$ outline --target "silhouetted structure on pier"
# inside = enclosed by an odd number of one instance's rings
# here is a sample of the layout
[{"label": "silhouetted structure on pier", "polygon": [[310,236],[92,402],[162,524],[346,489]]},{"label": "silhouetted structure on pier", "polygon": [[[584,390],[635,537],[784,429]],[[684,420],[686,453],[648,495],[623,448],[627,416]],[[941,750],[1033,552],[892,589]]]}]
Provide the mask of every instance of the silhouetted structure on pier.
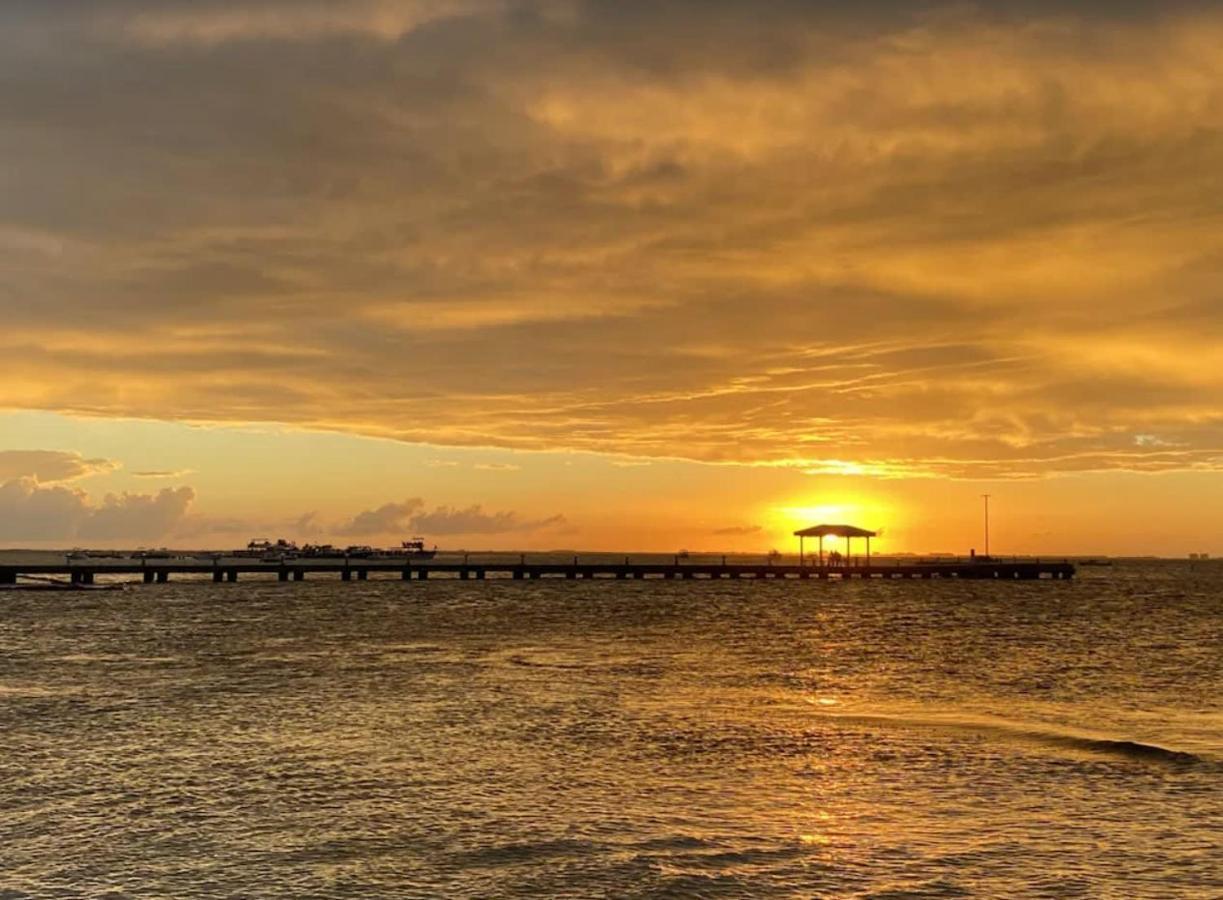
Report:
[{"label": "silhouetted structure on pier", "polygon": [[853,538],[864,538],[866,542],[866,565],[870,566],[870,539],[877,536],[877,532],[850,525],[840,524],[823,524],[795,531],[794,535],[800,538],[800,565],[804,565],[806,561],[805,552],[805,539],[809,537],[819,537],[819,543],[818,561],[821,567],[825,564],[824,553],[824,539],[829,536],[843,538],[846,542],[846,561],[852,558],[849,541]]}]

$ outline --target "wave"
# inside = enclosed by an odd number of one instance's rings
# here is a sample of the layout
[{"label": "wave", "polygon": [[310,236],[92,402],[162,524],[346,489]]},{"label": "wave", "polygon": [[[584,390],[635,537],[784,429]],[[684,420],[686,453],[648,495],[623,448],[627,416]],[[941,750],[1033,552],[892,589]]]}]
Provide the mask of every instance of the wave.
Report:
[{"label": "wave", "polygon": [[1068,736],[1064,739],[1072,745],[1091,751],[1140,759],[1153,759],[1170,762],[1193,764],[1204,762],[1203,758],[1191,752],[1167,748],[1159,745],[1120,739],[1097,739]]},{"label": "wave", "polygon": [[1196,754],[1155,744],[1128,739],[1110,738],[1057,729],[1051,726],[985,717],[966,717],[938,715],[862,714],[826,712],[820,716],[843,721],[867,724],[887,724],[913,728],[929,728],[970,733],[1093,754],[1181,765],[1197,765],[1208,761]]}]

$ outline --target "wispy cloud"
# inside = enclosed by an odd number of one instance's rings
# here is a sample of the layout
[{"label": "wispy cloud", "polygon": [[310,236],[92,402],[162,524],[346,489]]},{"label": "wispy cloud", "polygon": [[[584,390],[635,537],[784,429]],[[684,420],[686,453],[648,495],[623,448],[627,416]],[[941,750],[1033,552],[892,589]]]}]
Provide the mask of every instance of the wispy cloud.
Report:
[{"label": "wispy cloud", "polygon": [[155,8],[138,11],[128,17],[115,19],[125,34],[141,42],[157,45],[170,44],[214,45],[223,43],[257,41],[312,41],[340,36],[363,36],[386,41],[394,41],[427,24],[472,13],[496,10],[501,4],[493,0],[349,0],[344,2],[309,0],[292,4],[255,0],[238,5],[204,2],[192,4],[184,8]]},{"label": "wispy cloud", "polygon": [[762,533],[763,529],[761,525],[737,525],[724,527],[713,530],[712,534],[724,536],[749,536]]},{"label": "wispy cloud", "polygon": [[97,474],[107,473],[119,468],[119,463],[105,458],[87,458],[75,451],[46,450],[0,450],[0,482],[27,477],[42,483],[49,483],[70,481]]}]

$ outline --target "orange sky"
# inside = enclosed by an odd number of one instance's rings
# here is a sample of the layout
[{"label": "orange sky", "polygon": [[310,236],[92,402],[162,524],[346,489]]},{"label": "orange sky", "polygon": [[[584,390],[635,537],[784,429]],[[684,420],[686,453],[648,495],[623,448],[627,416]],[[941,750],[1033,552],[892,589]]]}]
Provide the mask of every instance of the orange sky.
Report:
[{"label": "orange sky", "polygon": [[884,529],[883,551],[964,550],[981,544],[979,494],[994,494],[997,551],[1179,554],[1222,549],[1223,327],[1223,16],[1208,4],[855,4],[852,12],[819,11],[814,4],[519,2],[494,0],[106,4],[13,2],[0,11],[0,271],[0,544],[239,544],[258,534],[380,542],[418,531],[446,546],[783,550],[792,527],[832,515]]}]

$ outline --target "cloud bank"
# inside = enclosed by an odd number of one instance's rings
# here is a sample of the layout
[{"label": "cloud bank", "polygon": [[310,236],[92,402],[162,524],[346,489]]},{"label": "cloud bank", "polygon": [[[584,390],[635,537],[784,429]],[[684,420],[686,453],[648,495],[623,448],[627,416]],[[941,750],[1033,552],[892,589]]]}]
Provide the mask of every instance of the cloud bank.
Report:
[{"label": "cloud bank", "polygon": [[[0,221],[0,406],[225,422],[269,420],[442,444],[577,450],[889,476],[1024,477],[1058,472],[1223,470],[1223,228],[1223,54],[1223,13],[1207,4],[855,4],[852,16],[822,4],[413,2],[199,2],[13,2],[0,15],[0,134],[6,145]],[[408,523],[416,512],[390,509],[350,527]],[[449,509],[435,524],[483,514]]]},{"label": "cloud bank", "polygon": [[166,535],[183,519],[195,497],[195,491],[189,487],[162,490],[155,494],[107,494],[100,504],[94,503],[84,492],[59,485],[44,486],[32,478],[19,478],[0,484],[0,541],[69,541],[77,539],[102,541],[154,539]]}]

